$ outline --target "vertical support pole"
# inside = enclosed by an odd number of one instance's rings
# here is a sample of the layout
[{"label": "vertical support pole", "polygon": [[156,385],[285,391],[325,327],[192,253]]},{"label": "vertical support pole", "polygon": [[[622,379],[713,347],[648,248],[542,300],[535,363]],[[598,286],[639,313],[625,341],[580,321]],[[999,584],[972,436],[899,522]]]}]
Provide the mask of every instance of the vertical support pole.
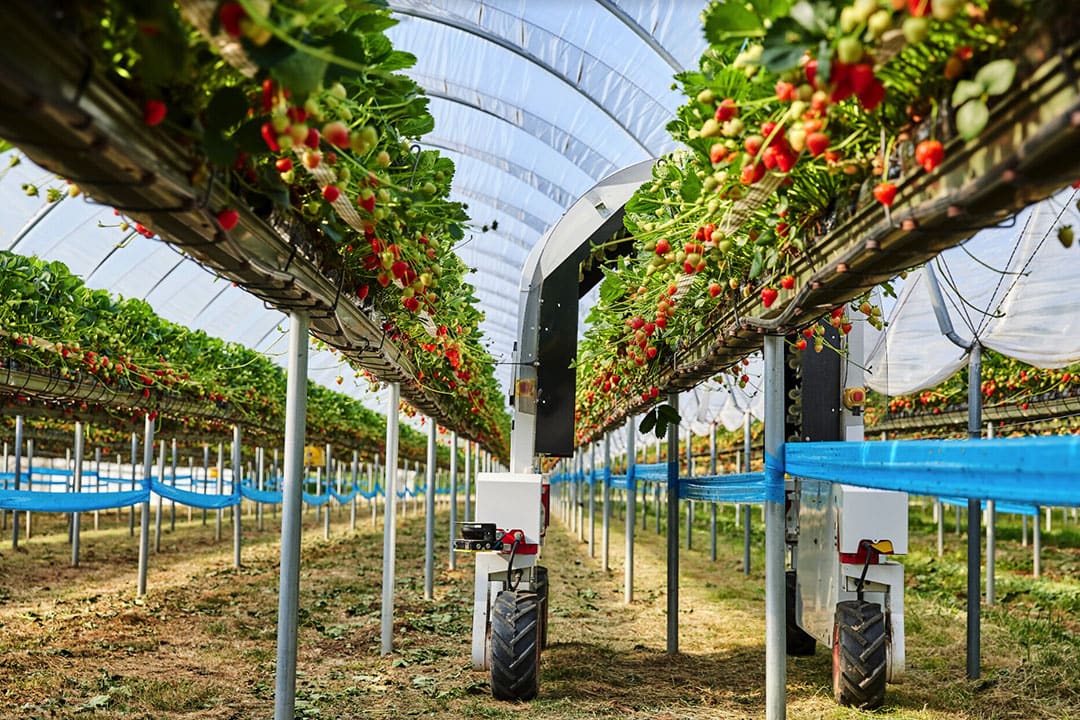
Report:
[{"label": "vertical support pole", "polygon": [[[216,481],[216,494],[220,496],[223,492],[224,472],[224,445],[223,441],[219,441],[217,449],[217,457],[216,470],[217,474]],[[223,513],[223,509],[219,507],[216,511],[215,532],[215,541],[220,542],[222,537]]]},{"label": "vertical support pole", "polygon": [[1028,547],[1028,519],[1027,515],[1021,515],[1022,525],[1022,547]]},{"label": "vertical support pole", "polygon": [[[137,489],[136,477],[137,473],[137,462],[138,442],[137,433],[132,432],[131,437],[131,490]],[[134,537],[135,504],[129,507],[130,514],[129,519],[129,536]]]},{"label": "vertical support pole", "polygon": [[611,508],[610,497],[611,457],[610,434],[605,434],[604,438],[603,451],[602,492],[602,508],[601,512],[602,518],[601,540],[602,552],[602,568],[605,572],[609,570],[609,541]]},{"label": "vertical support pole", "polygon": [[[204,472],[203,477],[203,494],[208,493],[209,489],[210,452],[208,443],[203,443],[203,468]],[[202,524],[205,528],[207,524],[207,508],[202,508]]]},{"label": "vertical support pole", "polygon": [[[996,577],[995,572],[996,550],[996,505],[994,500],[988,500],[986,504],[987,525],[986,530],[986,603],[989,607],[995,604],[995,591]],[[986,434],[987,439],[994,439],[994,429],[992,423],[987,423]]]},{"label": "vertical support pole", "polygon": [[[717,559],[717,503],[713,501],[710,505],[710,558],[714,563]],[[717,456],[716,439],[717,427],[714,422],[710,428],[710,442],[709,447],[710,453],[709,468],[709,474],[715,476],[717,473]]]},{"label": "vertical support pole", "polygon": [[[276,447],[273,451],[273,456],[271,470],[271,479],[276,483],[279,490],[283,489],[284,485],[283,473],[279,469],[279,457],[278,450]],[[277,503],[271,505],[271,509],[272,517],[277,518]]]},{"label": "vertical support pole", "polygon": [[[194,459],[193,457],[189,456],[188,461],[188,473],[190,480],[190,488],[194,491],[196,486],[195,482]],[[187,508],[187,520],[189,524],[191,523],[193,510],[190,504]]]},{"label": "vertical support pole", "polygon": [[[101,492],[101,460],[102,452],[100,447],[95,448],[95,488],[96,492]],[[100,529],[99,522],[99,511],[94,509],[94,530],[96,531]]]},{"label": "vertical support pole", "polygon": [[[981,587],[980,579],[981,565],[981,502],[977,499],[968,498],[967,585],[967,678],[977,680],[980,676],[980,639]],[[975,341],[970,348],[968,381],[969,385],[968,399],[969,403],[968,435],[969,439],[978,440],[981,436],[981,346]]]},{"label": "vertical support pole", "polygon": [[[174,436],[171,441],[171,455],[170,459],[171,477],[171,485],[175,488],[177,484],[177,464],[178,460],[177,447],[177,440]],[[170,501],[170,532],[175,532],[176,512],[176,505],[175,501]]]},{"label": "vertical support pole", "polygon": [[[20,487],[23,435],[23,415],[17,415],[15,419],[15,437],[14,460],[14,489],[19,491]],[[19,543],[19,520],[17,511],[12,510],[12,549],[17,551]]]},{"label": "vertical support pole", "polygon": [[[303,467],[306,425],[309,317],[304,312],[290,312],[284,448],[284,463],[282,485],[282,514],[275,689],[274,720],[295,720],[295,704],[302,517]],[[274,466],[277,469],[277,453],[275,449]]]},{"label": "vertical support pole", "polygon": [[464,521],[468,522],[473,519],[471,497],[471,484],[473,468],[472,465],[472,452],[473,442],[470,440],[465,442],[464,455],[464,493],[465,497],[464,502]]},{"label": "vertical support pole", "polygon": [[629,417],[627,424],[627,506],[625,522],[625,556],[624,579],[624,602],[628,604],[633,601],[634,557],[634,536],[636,524],[637,485],[636,480],[636,456],[635,447],[636,433],[635,417]]},{"label": "vertical support pole", "polygon": [[454,539],[456,535],[457,513],[457,483],[458,437],[456,431],[451,433],[449,479],[450,528],[449,557],[449,570],[456,570],[456,556],[454,550]]},{"label": "vertical support pole", "polygon": [[436,464],[437,423],[434,417],[430,417],[427,442],[425,504],[425,564],[424,585],[425,599],[433,600],[435,543],[434,539]]},{"label": "vertical support pole", "polygon": [[[669,423],[667,431],[668,454],[667,459],[667,627],[667,654],[673,655],[678,653],[679,565],[679,476],[678,423]],[[678,408],[678,394],[673,392],[668,395],[668,403],[676,412]]]},{"label": "vertical support pole", "polygon": [[237,500],[233,507],[234,539],[234,548],[233,567],[237,569],[241,568],[242,516],[242,506],[240,488],[243,473],[242,464],[242,440],[240,424],[234,424],[233,429],[231,464],[232,468],[232,493]]},{"label": "vertical support pole", "polygon": [[359,466],[359,455],[357,450],[353,450],[352,454],[351,473],[351,484],[350,489],[352,496],[350,511],[350,532],[355,532],[356,526],[357,498]]},{"label": "vertical support pole", "polygon": [[[75,494],[82,491],[82,478],[84,443],[83,428],[81,421],[76,421],[74,432],[74,454],[73,487]],[[80,535],[80,512],[72,512],[72,567],[79,567]]]},{"label": "vertical support pole", "polygon": [[[687,513],[686,522],[686,546],[688,550],[692,548],[692,532],[694,516],[694,501],[691,499],[686,499],[686,506]],[[692,447],[693,433],[688,428],[687,433],[686,449],[687,475],[688,478],[693,477],[693,462]]]},{"label": "vertical support pole", "polygon": [[1037,512],[1032,523],[1033,551],[1033,577],[1037,578],[1041,577],[1041,532],[1038,512],[1039,508],[1036,508]]},{"label": "vertical support pole", "polygon": [[590,558],[595,557],[595,532],[596,528],[595,505],[595,482],[597,475],[596,450],[596,444],[595,442],[590,445],[590,471],[588,477],[588,494],[589,534],[588,542],[589,554]]},{"label": "vertical support pole", "polygon": [[332,458],[331,454],[332,448],[328,442],[325,448],[325,481],[322,489],[320,487],[320,494],[326,494],[327,500],[325,505],[324,528],[324,540],[329,540],[330,536],[330,521],[332,496],[330,492],[333,486],[331,470]]},{"label": "vertical support pole", "polygon": [[[786,651],[785,506],[782,498],[768,497],[771,480],[766,469],[765,533],[766,537],[765,559],[766,681],[765,689],[766,720],[783,720],[786,716]],[[764,445],[766,464],[781,461],[780,455],[784,438],[784,338],[780,335],[765,335],[764,342],[765,432]],[[749,436],[749,411],[745,421],[746,435]],[[745,524],[749,528],[749,504]]]},{"label": "vertical support pole", "polygon": [[[27,452],[26,456],[27,460],[27,470],[26,472],[27,490],[32,490],[33,482],[34,442],[34,438],[31,437],[26,440]],[[25,536],[28,541],[31,537],[31,521],[32,515],[31,511],[25,511]]]},{"label": "vertical support pole", "polygon": [[[154,552],[160,554],[162,510],[163,499],[160,494],[155,493],[157,496],[155,506]],[[158,480],[163,486],[164,482],[166,449],[165,443],[161,442],[159,445],[158,470]]]},{"label": "vertical support pole", "polygon": [[[744,536],[744,556],[743,569],[744,575],[749,575],[751,571],[751,504],[743,504],[742,509],[743,516],[742,521]],[[752,457],[751,442],[751,416],[748,409],[744,414],[744,448],[743,452],[744,472],[751,473],[751,461]],[[783,395],[782,370],[781,368],[781,378],[778,392]],[[779,422],[782,429],[782,415],[781,413]],[[781,429],[779,443],[783,442]],[[782,357],[778,362],[782,362]]]},{"label": "vertical support pole", "polygon": [[[372,515],[371,522],[373,529],[376,525],[376,515],[378,507],[378,495],[376,491],[377,479],[380,475],[379,454],[375,452],[372,464],[368,466],[369,478],[369,489],[372,494]],[[385,488],[384,490],[384,504],[385,502]]]},{"label": "vertical support pole", "polygon": [[393,652],[393,625],[396,537],[395,511],[396,505],[399,425],[398,410],[400,389],[398,383],[391,383],[387,407],[386,462],[384,517],[382,596],[381,621],[381,654],[385,655]]},{"label": "vertical support pole", "polygon": [[[265,491],[265,452],[263,447],[256,447],[256,486],[259,491]],[[260,532],[264,530],[264,504],[261,502],[256,502],[256,516],[257,528]]]},{"label": "vertical support pole", "polygon": [[[137,594],[140,598],[146,594],[149,544],[149,494],[147,494],[146,500],[142,502],[139,546],[138,565]],[[148,484],[153,471],[153,462],[154,424],[147,414],[144,425],[144,443],[143,474]],[[134,514],[134,505],[131,510]]]},{"label": "vertical support pole", "polygon": [[937,517],[937,555],[939,558],[943,557],[944,551],[944,507],[940,499],[936,499]]}]

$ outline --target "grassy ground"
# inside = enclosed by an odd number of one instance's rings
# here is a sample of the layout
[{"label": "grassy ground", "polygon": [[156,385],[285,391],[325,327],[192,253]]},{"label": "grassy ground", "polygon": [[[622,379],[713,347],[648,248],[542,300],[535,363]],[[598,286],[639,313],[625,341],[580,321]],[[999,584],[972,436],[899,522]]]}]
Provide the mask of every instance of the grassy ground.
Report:
[{"label": "grassy ground", "polygon": [[[741,533],[733,527],[730,506],[722,518],[718,562],[710,562],[704,513],[699,512],[693,550],[681,552],[680,656],[665,654],[664,543],[652,523],[637,535],[635,602],[622,604],[622,521],[613,521],[610,571],[602,571],[599,521],[593,550],[555,522],[544,554],[552,579],[550,646],[542,658],[541,698],[525,706],[492,701],[485,674],[469,667],[472,563],[463,557],[456,572],[446,569],[446,553],[439,553],[435,600],[423,600],[423,518],[410,512],[399,530],[395,654],[379,657],[381,533],[362,509],[356,534],[349,533],[347,514],[338,512],[328,542],[312,512],[305,517],[297,717],[308,718],[660,718],[743,718],[763,716],[764,636],[761,536],[756,533],[752,575],[741,574]],[[278,544],[274,520],[260,533],[246,517],[243,569],[234,571],[228,519],[222,543],[214,543],[213,512],[206,527],[182,513],[175,531],[164,534],[161,553],[150,556],[149,595],[135,600],[136,542],[128,536],[127,522],[109,514],[100,531],[84,531],[82,567],[72,568],[63,517],[35,516],[35,536],[18,551],[0,550],[0,718],[270,718],[273,705]],[[903,683],[889,686],[886,709],[871,714],[838,708],[832,703],[827,652],[788,660],[789,718],[907,718],[911,719],[1080,718],[1080,533],[1055,518],[1055,532],[1044,537],[1044,578],[1030,578],[1030,550],[1019,547],[1019,528],[1004,518],[999,529],[999,604],[983,610],[983,678],[965,680],[963,538],[948,532],[945,557],[936,556],[934,529],[928,517],[912,509],[912,553],[907,558],[908,673]],[[447,509],[438,513],[438,546],[448,544]]]}]

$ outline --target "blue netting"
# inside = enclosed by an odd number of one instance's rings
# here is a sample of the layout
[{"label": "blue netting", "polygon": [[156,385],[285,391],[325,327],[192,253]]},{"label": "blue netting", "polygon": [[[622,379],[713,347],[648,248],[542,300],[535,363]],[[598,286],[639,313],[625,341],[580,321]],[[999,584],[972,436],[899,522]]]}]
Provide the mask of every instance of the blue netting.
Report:
[{"label": "blue netting", "polygon": [[194,492],[173,487],[153,479],[150,486],[155,493],[174,502],[193,507],[207,509],[218,509],[236,505],[240,499],[240,493],[216,494]]},{"label": "blue netting", "polygon": [[[1038,507],[1034,505],[1005,502],[995,502],[995,508],[996,512],[1001,513],[1034,516],[1038,516],[1039,512]],[[938,499],[945,505],[961,506],[966,507],[969,501],[966,498],[944,497]],[[986,500],[980,503],[982,509],[986,510]]]},{"label": "blue netting", "polygon": [[729,502],[754,504],[764,502],[766,498],[766,480],[764,472],[738,474],[702,476],[690,478],[680,478],[679,493],[680,499],[688,499],[712,502]]},{"label": "blue netting", "polygon": [[73,512],[84,512],[124,507],[148,501],[150,492],[146,488],[127,491],[92,493],[66,493],[41,491],[11,490],[0,491],[0,508],[7,510],[68,513]]}]

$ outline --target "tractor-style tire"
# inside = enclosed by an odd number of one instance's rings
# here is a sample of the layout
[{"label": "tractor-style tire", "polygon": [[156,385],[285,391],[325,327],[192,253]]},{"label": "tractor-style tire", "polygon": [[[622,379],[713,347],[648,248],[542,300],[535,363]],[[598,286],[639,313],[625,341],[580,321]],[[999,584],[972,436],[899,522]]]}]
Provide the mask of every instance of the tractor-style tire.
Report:
[{"label": "tractor-style tire", "polygon": [[797,625],[795,608],[796,600],[796,571],[790,570],[786,572],[786,653],[791,656],[813,656],[816,648],[816,639]]},{"label": "tractor-style tire", "polygon": [[856,600],[838,603],[835,610],[833,644],[833,679],[834,697],[838,704],[864,709],[875,709],[883,705],[886,687],[887,667],[886,628],[885,617],[879,604]]},{"label": "tractor-style tire", "polygon": [[546,649],[548,642],[548,620],[549,598],[549,589],[548,568],[541,566],[535,566],[535,587],[534,591],[537,595],[540,607],[539,610],[539,639],[541,649]]},{"label": "tractor-style tire", "polygon": [[537,695],[539,687],[539,607],[538,596],[531,592],[504,590],[497,595],[491,613],[490,656],[491,684],[493,696],[500,700],[521,701],[530,700]]}]

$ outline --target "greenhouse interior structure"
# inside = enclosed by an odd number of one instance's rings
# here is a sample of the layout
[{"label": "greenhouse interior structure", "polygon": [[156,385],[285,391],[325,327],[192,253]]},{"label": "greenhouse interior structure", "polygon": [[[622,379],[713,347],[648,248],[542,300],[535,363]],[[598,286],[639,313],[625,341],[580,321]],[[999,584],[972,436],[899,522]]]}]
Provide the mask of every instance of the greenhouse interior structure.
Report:
[{"label": "greenhouse interior structure", "polygon": [[1080,718],[1080,301],[1072,297],[1080,219],[1080,14],[1072,0],[12,0],[0,5],[9,39],[0,48],[0,441],[0,718],[696,718],[972,720]]}]

